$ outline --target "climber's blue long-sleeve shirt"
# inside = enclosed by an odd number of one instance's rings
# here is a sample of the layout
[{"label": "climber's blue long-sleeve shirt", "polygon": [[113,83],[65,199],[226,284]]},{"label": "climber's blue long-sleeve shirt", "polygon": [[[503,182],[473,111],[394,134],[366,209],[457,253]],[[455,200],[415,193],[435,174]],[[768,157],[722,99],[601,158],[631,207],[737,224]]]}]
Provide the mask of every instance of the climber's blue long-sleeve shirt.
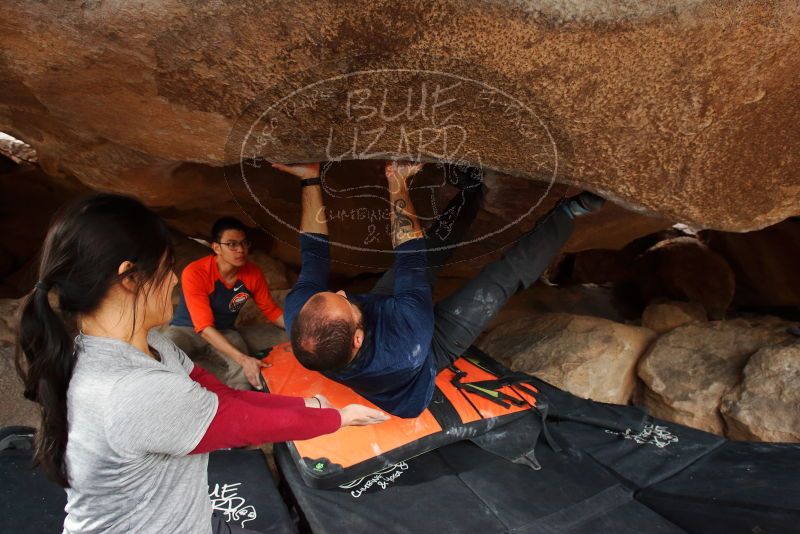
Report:
[{"label": "climber's blue long-sleeve shirt", "polygon": [[[360,306],[364,317],[365,339],[356,357],[344,370],[326,375],[346,385],[385,411],[400,417],[416,417],[426,408],[432,397],[437,368],[431,345],[433,333],[433,306],[431,289],[426,276],[427,254],[424,239],[418,238],[406,242],[395,248],[395,282],[393,295],[363,294],[348,294],[348,299]],[[329,243],[327,235],[312,233],[301,233],[300,240],[302,265],[298,280],[286,298],[284,312],[286,331],[290,332],[295,318],[307,300],[316,293],[328,290],[329,262]]]}]

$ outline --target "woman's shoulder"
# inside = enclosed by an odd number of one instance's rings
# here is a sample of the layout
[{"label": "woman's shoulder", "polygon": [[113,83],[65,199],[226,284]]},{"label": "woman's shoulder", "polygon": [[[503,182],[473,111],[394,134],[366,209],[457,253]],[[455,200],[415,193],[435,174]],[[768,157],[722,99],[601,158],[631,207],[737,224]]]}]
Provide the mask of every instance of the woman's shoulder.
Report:
[{"label": "woman's shoulder", "polygon": [[71,376],[68,389],[68,401],[73,409],[79,406],[104,406],[109,396],[114,390],[118,381],[136,370],[137,366],[126,355],[127,351],[122,343],[116,343],[102,339],[90,339],[80,336],[76,341],[76,363]]},{"label": "woman's shoulder", "polygon": [[123,371],[136,366],[135,356],[138,351],[129,344],[122,340],[113,338],[85,335],[81,334],[75,338],[75,348],[77,357],[76,372],[82,371],[91,372],[99,370],[104,374],[108,374],[118,370]]},{"label": "woman's shoulder", "polygon": [[168,371],[188,374],[191,370],[191,364],[187,365],[183,360],[186,356],[163,334],[156,329],[151,329],[148,333],[148,344],[161,355],[161,361],[152,358],[123,340],[83,335],[76,337],[76,346],[77,362],[74,375],[101,375],[105,377],[128,374],[138,371],[146,372],[151,371]]},{"label": "woman's shoulder", "polygon": [[170,339],[162,332],[157,328],[152,328],[148,334],[148,343],[159,352],[162,358],[162,364],[174,371],[182,370],[187,374],[192,372],[193,364],[187,355]]}]

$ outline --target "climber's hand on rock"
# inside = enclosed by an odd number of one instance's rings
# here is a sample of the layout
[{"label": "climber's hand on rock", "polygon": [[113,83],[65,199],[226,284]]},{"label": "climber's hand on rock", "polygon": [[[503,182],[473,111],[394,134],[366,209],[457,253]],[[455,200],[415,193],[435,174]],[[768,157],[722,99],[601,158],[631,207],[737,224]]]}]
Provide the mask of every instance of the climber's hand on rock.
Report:
[{"label": "climber's hand on rock", "polygon": [[423,166],[423,163],[417,163],[401,161],[387,161],[385,165],[385,173],[390,190],[397,192],[400,187],[406,188],[408,179],[420,171]]},{"label": "climber's hand on rock", "polygon": [[320,163],[318,162],[311,163],[293,164],[289,165],[277,163],[271,163],[272,167],[293,175],[301,179],[306,179],[319,177],[320,173]]}]

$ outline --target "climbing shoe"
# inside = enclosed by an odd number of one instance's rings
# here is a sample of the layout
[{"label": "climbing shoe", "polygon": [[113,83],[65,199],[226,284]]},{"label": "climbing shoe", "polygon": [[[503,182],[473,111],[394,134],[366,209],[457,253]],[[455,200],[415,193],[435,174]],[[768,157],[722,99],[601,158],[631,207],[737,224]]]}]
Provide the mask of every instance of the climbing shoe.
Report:
[{"label": "climbing shoe", "polygon": [[483,180],[483,174],[482,169],[475,167],[468,167],[456,165],[449,165],[446,171],[447,180],[453,185],[462,190],[468,190],[480,187]]},{"label": "climbing shoe", "polygon": [[587,191],[585,191],[577,195],[566,200],[561,207],[573,218],[575,218],[598,210],[605,204],[605,199]]}]

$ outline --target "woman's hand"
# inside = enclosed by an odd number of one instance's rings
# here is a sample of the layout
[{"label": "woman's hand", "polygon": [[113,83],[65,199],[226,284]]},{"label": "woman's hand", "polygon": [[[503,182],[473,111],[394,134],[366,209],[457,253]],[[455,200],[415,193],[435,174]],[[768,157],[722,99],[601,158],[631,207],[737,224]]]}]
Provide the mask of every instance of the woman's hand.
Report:
[{"label": "woman's hand", "polygon": [[[350,426],[362,426],[380,423],[389,419],[388,415],[380,411],[363,405],[356,404],[352,404],[338,410],[341,418],[341,427]],[[323,395],[317,394],[310,398],[304,399],[306,407],[317,408],[324,408],[337,409]]]},{"label": "woman's hand", "polygon": [[271,163],[272,167],[293,175],[301,179],[306,179],[319,177],[320,173],[320,165],[319,161],[314,163],[296,164],[288,165],[277,163]]},{"label": "woman's hand", "polygon": [[378,410],[357,404],[351,404],[339,410],[341,418],[341,427],[350,426],[363,426],[381,423],[389,419],[388,415]]}]

